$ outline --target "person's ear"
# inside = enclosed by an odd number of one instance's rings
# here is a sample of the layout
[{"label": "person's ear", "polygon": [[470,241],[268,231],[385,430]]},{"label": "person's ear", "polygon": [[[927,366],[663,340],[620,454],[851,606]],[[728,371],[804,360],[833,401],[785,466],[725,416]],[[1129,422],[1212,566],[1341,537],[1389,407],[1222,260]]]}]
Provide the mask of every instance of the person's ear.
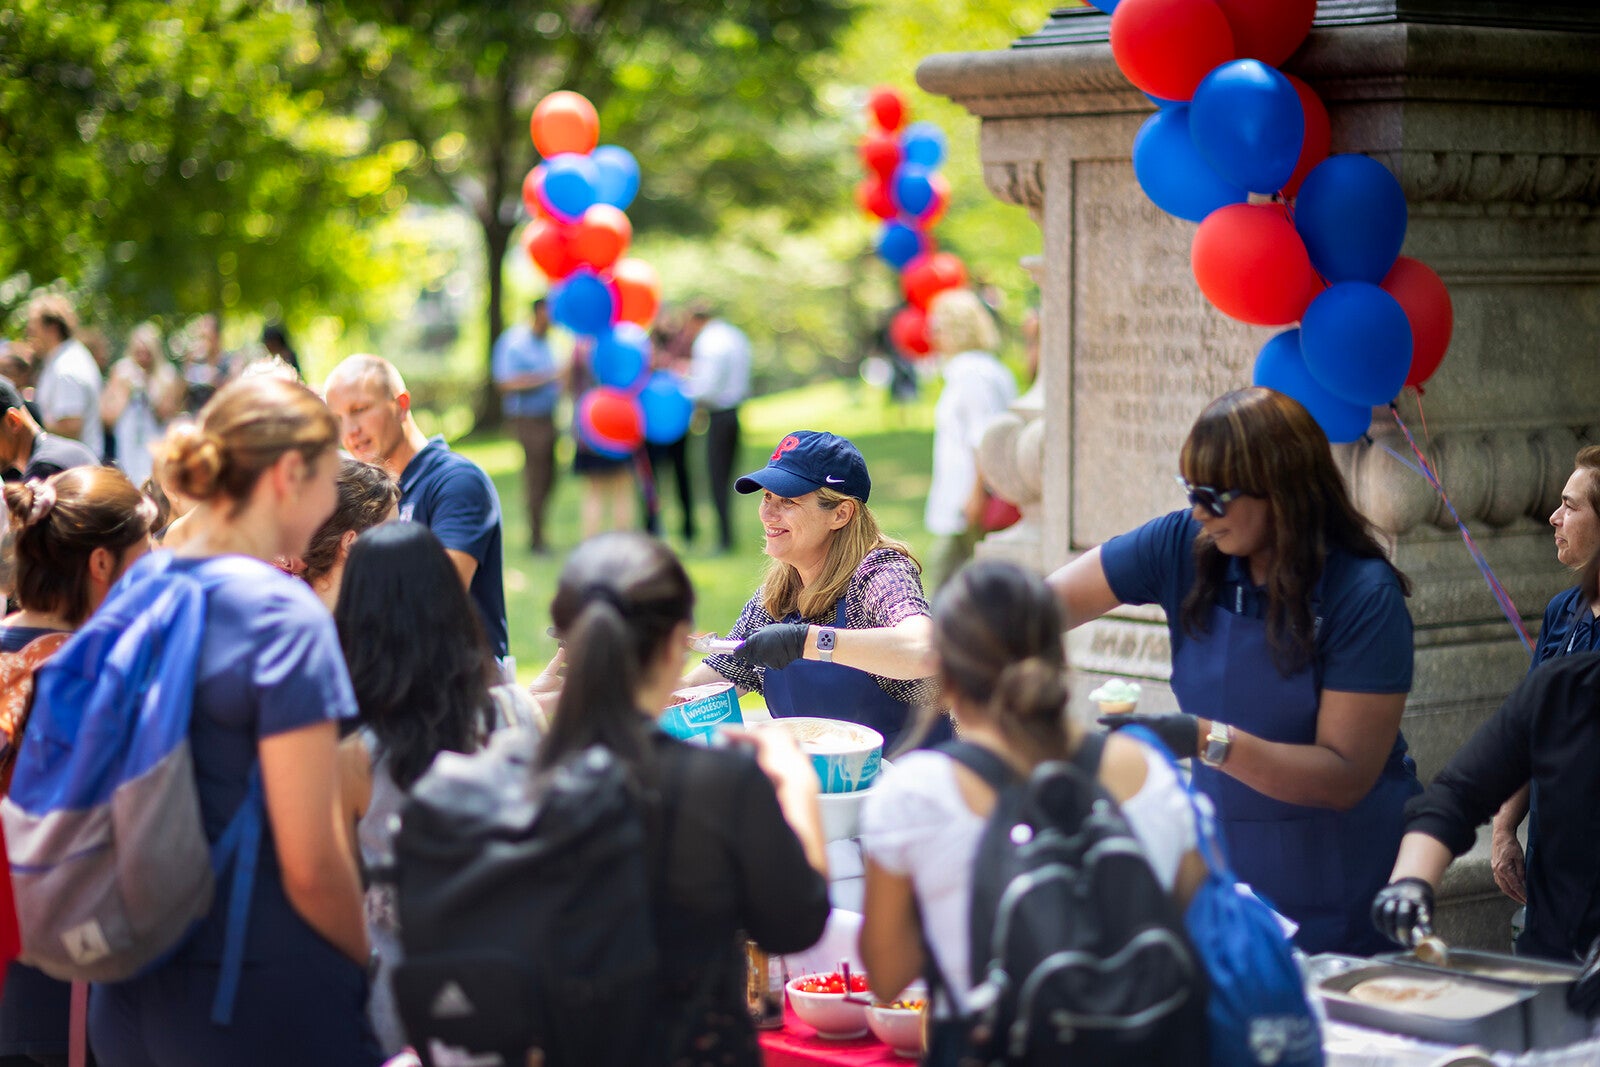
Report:
[{"label": "person's ear", "polygon": [[359,535],[357,531],[349,530],[341,534],[337,552],[337,558],[342,561],[347,558],[352,546]]},{"label": "person's ear", "polygon": [[843,528],[851,522],[855,514],[855,510],[858,505],[854,498],[845,498],[831,513],[830,530],[838,530]]},{"label": "person's ear", "polygon": [[281,499],[292,496],[309,475],[310,471],[304,456],[299,451],[291,449],[287,451],[276,460],[270,469],[273,487]]},{"label": "person's ear", "polygon": [[403,391],[395,396],[394,401],[401,415],[404,416],[410,413],[411,407],[411,399],[409,391]]},{"label": "person's ear", "polygon": [[105,547],[97,547],[91,550],[88,562],[89,577],[102,586],[109,587],[116,575],[119,559],[116,553]]}]

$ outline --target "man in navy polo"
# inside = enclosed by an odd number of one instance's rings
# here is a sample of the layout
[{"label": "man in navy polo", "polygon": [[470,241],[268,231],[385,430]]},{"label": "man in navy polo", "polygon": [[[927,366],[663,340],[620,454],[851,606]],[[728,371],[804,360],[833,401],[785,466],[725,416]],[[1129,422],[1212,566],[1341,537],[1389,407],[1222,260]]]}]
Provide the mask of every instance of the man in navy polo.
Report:
[{"label": "man in navy polo", "polygon": [[490,477],[472,461],[451,451],[442,436],[424,437],[411,413],[411,398],[397,369],[390,362],[372,355],[354,355],[341,362],[328,377],[323,393],[330,409],[340,421],[343,446],[357,458],[384,466],[398,481],[401,492],[399,519],[426,524],[439,536],[480,614],[493,653],[504,662],[509,651],[502,575],[502,525],[499,498]]}]

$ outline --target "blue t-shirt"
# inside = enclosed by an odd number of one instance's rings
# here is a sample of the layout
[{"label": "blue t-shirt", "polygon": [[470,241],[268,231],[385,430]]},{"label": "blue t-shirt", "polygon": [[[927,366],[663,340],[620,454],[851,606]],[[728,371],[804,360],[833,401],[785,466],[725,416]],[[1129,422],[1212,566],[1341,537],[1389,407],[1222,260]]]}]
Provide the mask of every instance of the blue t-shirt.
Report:
[{"label": "blue t-shirt", "polygon": [[447,548],[472,556],[478,563],[467,592],[478,610],[493,654],[503,659],[508,653],[508,635],[502,573],[502,528],[500,504],[495,487],[486,473],[469,459],[451,451],[442,436],[435,436],[409,461],[400,478],[400,520],[418,522],[431,528]]},{"label": "blue t-shirt", "polygon": [[[527,324],[520,323],[505,329],[493,346],[491,365],[493,379],[497,384],[525,373],[554,374],[557,363],[547,338],[539,338]],[[519,390],[504,394],[502,401],[504,415],[509,417],[526,416],[548,416],[552,414],[561,394],[561,383],[554,378],[546,384],[532,389]]]},{"label": "blue t-shirt", "polygon": [[[1338,549],[1329,552],[1313,609],[1317,621],[1316,664],[1321,689],[1365,693],[1402,693],[1410,691],[1412,676],[1412,622],[1396,575],[1384,559],[1360,558]],[[1101,548],[1101,562],[1111,590],[1121,603],[1161,605],[1166,612],[1173,655],[1188,638],[1180,618],[1181,604],[1195,581],[1194,541],[1201,528],[1187,509],[1156,518],[1132,531],[1109,540]],[[1266,608],[1265,590],[1250,581],[1246,559],[1234,557],[1218,590],[1218,602],[1236,611],[1262,617]]]},{"label": "blue t-shirt", "polygon": [[[259,576],[226,581],[209,592],[189,734],[203,824],[209,840],[218,840],[245,798],[261,739],[328,721],[353,718],[358,711],[333,619],[308,586],[260,561]],[[308,956],[327,957],[327,943],[295,913],[285,894],[269,819],[264,821],[246,944],[246,961],[261,962]],[[221,959],[230,878],[219,879],[215,904],[181,954],[188,959],[211,964]],[[201,560],[181,557],[172,561],[174,570],[193,570]]]},{"label": "blue t-shirt", "polygon": [[1553,597],[1547,606],[1530,665],[1530,672],[1552,658],[1581,652],[1600,651],[1600,624],[1587,608],[1580,587],[1575,586]]}]

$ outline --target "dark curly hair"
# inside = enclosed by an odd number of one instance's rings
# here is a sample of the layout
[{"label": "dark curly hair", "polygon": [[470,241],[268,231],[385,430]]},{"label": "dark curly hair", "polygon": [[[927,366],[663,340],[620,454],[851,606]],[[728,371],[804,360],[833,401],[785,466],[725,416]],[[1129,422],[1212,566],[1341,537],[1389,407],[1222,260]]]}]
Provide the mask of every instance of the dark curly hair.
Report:
[{"label": "dark curly hair", "polygon": [[337,480],[337,504],[333,513],[312,536],[302,558],[305,565],[301,577],[309,583],[326,575],[336,563],[342,537],[349,532],[360,533],[384,521],[397,504],[400,496],[398,485],[384,468],[347,456],[342,456]]}]

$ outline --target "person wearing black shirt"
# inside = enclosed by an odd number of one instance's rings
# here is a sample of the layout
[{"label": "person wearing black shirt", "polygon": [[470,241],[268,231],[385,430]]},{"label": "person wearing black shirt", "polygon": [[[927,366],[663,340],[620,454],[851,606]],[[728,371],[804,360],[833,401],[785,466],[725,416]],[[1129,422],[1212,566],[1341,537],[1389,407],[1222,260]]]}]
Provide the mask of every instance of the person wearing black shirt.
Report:
[{"label": "person wearing black shirt", "polygon": [[43,479],[67,469],[80,466],[98,466],[101,462],[90,449],[78,441],[45,432],[34,418],[17,389],[9,380],[0,376],[0,468],[8,471],[6,480],[22,480]]},{"label": "person wearing black shirt", "polygon": [[1452,858],[1466,852],[1474,844],[1476,827],[1488,822],[1501,804],[1531,778],[1541,798],[1533,821],[1540,845],[1530,856],[1526,872],[1529,893],[1526,926],[1515,947],[1519,954],[1569,961],[1582,958],[1600,933],[1600,773],[1600,653],[1586,652],[1556,658],[1533,670],[1445,766],[1422,796],[1406,805],[1406,832],[1389,883],[1373,901],[1373,918],[1381,933],[1407,947],[1432,931],[1433,893]]}]

